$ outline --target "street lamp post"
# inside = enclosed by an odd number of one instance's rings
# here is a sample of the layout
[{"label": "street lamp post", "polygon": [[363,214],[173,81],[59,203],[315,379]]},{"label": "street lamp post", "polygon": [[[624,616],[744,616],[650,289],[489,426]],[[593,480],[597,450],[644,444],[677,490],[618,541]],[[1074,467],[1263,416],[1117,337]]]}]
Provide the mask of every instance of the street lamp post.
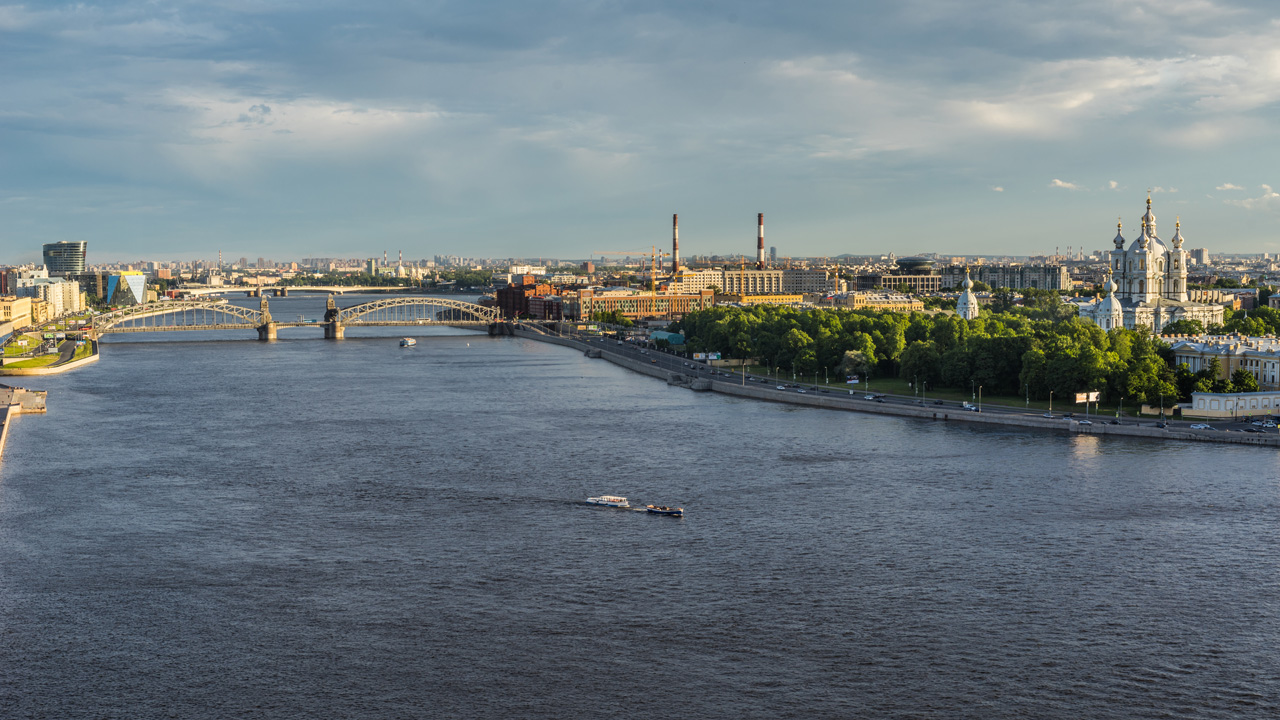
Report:
[{"label": "street lamp post", "polygon": [[983,387],[979,385],[978,390],[978,412],[981,413],[981,407],[982,391]]},{"label": "street lamp post", "polygon": [[1050,390],[1049,395],[1049,416],[1052,417],[1052,408],[1053,390]]},{"label": "street lamp post", "polygon": [[1029,410],[1029,384],[1030,383],[1026,384],[1026,406]]}]

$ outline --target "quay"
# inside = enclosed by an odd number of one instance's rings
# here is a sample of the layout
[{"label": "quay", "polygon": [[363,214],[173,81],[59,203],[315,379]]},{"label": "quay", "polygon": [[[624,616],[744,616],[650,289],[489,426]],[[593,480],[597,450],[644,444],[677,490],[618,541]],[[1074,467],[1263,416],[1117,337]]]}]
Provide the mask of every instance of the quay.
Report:
[{"label": "quay", "polygon": [[698,391],[709,391],[759,400],[838,410],[905,417],[942,422],[959,422],[1018,427],[1081,435],[1103,435],[1199,442],[1211,442],[1272,447],[1280,447],[1280,434],[1258,434],[1238,432],[1197,431],[1176,427],[1159,428],[1151,424],[1082,424],[1079,418],[1047,418],[1031,413],[1004,411],[996,407],[981,413],[966,411],[954,405],[942,406],[895,403],[876,403],[862,399],[862,395],[777,390],[772,383],[743,383],[736,377],[732,380],[722,376],[702,377],[682,366],[682,359],[654,350],[643,356],[635,346],[618,346],[614,340],[585,340],[519,325],[504,324],[490,330],[491,334],[503,334],[560,345],[578,350],[590,357],[603,359],[630,370]]},{"label": "quay", "polygon": [[0,432],[0,457],[2,457],[13,418],[20,414],[29,413],[42,413],[46,412],[47,391],[33,391],[22,388],[4,385],[0,385]]}]

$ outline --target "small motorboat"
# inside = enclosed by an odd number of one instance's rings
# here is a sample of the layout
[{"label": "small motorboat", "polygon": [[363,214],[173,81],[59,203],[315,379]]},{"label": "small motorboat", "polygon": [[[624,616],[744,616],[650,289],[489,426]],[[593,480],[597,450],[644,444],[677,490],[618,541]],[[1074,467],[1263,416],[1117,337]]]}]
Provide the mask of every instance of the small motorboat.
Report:
[{"label": "small motorboat", "polygon": [[626,497],[603,495],[598,497],[589,497],[586,501],[587,504],[611,507],[624,508],[629,508],[630,506]]},{"label": "small motorboat", "polygon": [[400,347],[411,347],[416,345],[417,341],[412,338],[407,337],[400,340]]},{"label": "small motorboat", "polygon": [[683,517],[684,512],[683,508],[677,507],[646,505],[646,512],[650,514],[662,515],[679,517]]}]

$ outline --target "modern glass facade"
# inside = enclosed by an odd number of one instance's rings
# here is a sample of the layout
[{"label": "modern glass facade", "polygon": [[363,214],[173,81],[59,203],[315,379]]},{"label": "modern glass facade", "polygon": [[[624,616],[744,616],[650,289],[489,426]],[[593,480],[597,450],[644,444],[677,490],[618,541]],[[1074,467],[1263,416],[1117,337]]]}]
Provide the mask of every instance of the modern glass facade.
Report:
[{"label": "modern glass facade", "polygon": [[43,245],[43,253],[44,263],[50,275],[63,276],[85,272],[87,241],[61,241]]},{"label": "modern glass facade", "polygon": [[145,276],[140,272],[125,272],[114,274],[108,277],[106,295],[110,305],[116,306],[140,304],[145,301]]}]

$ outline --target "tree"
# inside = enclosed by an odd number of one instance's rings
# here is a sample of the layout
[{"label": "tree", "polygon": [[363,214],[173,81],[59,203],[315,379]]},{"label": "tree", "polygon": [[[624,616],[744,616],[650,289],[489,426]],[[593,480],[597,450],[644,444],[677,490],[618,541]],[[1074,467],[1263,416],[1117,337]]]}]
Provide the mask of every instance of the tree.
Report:
[{"label": "tree", "polygon": [[974,281],[971,288],[973,292],[984,292],[989,293],[993,291],[990,285],[982,281]]},{"label": "tree", "polygon": [[941,355],[931,342],[916,341],[907,346],[901,356],[900,378],[911,380],[917,380],[927,382],[929,386],[937,385],[941,377]]},{"label": "tree", "polygon": [[1161,331],[1161,335],[1199,335],[1203,334],[1204,330],[1202,322],[1196,319],[1181,319],[1168,323]]},{"label": "tree", "polygon": [[848,350],[843,353],[843,356],[837,368],[838,373],[847,377],[855,375],[862,376],[866,376],[875,362],[863,352],[858,350]]},{"label": "tree", "polygon": [[1245,368],[1238,368],[1232,373],[1229,391],[1238,393],[1249,392],[1258,392],[1259,386],[1256,377]]}]

